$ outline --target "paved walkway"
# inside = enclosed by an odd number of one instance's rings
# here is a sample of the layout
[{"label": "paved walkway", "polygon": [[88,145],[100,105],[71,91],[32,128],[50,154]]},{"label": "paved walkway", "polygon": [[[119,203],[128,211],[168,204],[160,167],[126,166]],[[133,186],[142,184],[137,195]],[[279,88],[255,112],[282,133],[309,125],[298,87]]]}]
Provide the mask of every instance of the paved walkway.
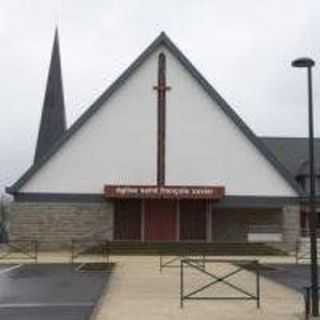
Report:
[{"label": "paved walkway", "polygon": [[[112,320],[116,319],[127,320],[139,320],[143,319],[154,320],[174,319],[193,320],[207,319],[228,320],[236,319],[241,320],[268,320],[280,319],[285,320],[301,319],[303,308],[303,297],[295,291],[266,278],[261,277],[261,309],[257,309],[254,301],[185,301],[184,308],[180,309],[179,300],[179,269],[164,269],[162,273],[159,272],[159,257],[140,257],[134,256],[132,257],[113,257],[113,261],[118,262],[102,300],[96,316],[97,320]],[[254,290],[254,274],[245,270],[231,281],[244,287],[248,290]],[[199,284],[204,284],[205,280],[189,268],[189,277],[185,288],[195,288]],[[221,275],[235,267],[231,264],[209,265],[207,270],[216,272]],[[262,258],[261,262],[276,263],[282,262],[284,263],[293,262],[292,258],[276,258]],[[227,294],[238,295],[234,292],[222,285],[217,291],[205,292],[213,294]]]},{"label": "paved walkway", "polygon": [[[265,277],[261,277],[261,308],[257,310],[255,301],[185,301],[183,310],[180,308],[179,293],[180,284],[179,269],[164,269],[160,274],[159,269],[159,257],[137,256],[112,256],[110,261],[118,263],[108,283],[104,295],[100,298],[100,302],[93,320],[139,320],[143,319],[154,320],[175,319],[180,320],[197,320],[210,318],[220,320],[273,320],[277,319],[288,320],[302,319],[303,305],[302,295],[296,290]],[[38,259],[38,263],[70,263],[70,252],[63,252],[51,253],[41,252]],[[239,285],[250,292],[254,292],[255,277],[253,273],[245,271],[234,278],[230,278],[234,284]],[[199,285],[204,284],[209,280],[199,276],[197,272],[186,270],[188,277],[185,290],[195,289]],[[294,257],[257,257],[261,263],[276,264],[294,264]],[[206,266],[208,271],[213,271],[217,274],[221,275],[234,269],[234,265],[228,264]],[[208,290],[205,294],[219,295],[238,294],[220,284],[212,291]],[[80,258],[78,262],[91,262],[104,261],[101,257],[89,256]],[[252,259],[252,257],[232,257],[236,259]],[[1,262],[13,263],[18,261],[8,260]]]}]

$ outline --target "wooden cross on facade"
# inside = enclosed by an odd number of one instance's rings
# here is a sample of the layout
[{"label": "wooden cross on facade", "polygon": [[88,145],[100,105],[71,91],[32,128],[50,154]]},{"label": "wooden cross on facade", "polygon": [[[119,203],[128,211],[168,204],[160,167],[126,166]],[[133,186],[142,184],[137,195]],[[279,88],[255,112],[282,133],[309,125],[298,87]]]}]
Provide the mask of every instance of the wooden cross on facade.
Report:
[{"label": "wooden cross on facade", "polygon": [[166,57],[164,53],[160,53],[158,59],[158,85],[153,87],[158,93],[157,131],[157,183],[160,187],[165,185],[165,150],[166,128],[166,91],[172,89],[166,85]]}]

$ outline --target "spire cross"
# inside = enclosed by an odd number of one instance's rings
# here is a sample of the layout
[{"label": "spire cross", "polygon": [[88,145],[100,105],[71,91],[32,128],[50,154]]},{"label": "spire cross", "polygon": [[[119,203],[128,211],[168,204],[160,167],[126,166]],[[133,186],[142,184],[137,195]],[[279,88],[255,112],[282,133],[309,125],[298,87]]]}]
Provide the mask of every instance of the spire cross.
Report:
[{"label": "spire cross", "polygon": [[158,95],[158,115],[157,144],[158,148],[157,149],[157,184],[161,186],[165,185],[165,149],[166,127],[166,92],[172,88],[166,85],[166,57],[164,53],[160,53],[158,60],[158,85],[152,88],[157,91]]}]

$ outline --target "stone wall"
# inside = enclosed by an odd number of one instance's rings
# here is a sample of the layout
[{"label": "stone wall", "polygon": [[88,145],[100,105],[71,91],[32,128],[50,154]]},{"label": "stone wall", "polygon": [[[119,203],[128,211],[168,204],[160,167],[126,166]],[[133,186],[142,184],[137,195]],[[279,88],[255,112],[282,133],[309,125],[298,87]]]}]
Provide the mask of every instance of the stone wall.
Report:
[{"label": "stone wall", "polygon": [[269,244],[287,251],[291,251],[295,249],[297,239],[299,238],[300,215],[299,214],[300,211],[299,206],[288,206],[281,209],[260,209],[228,208],[222,209],[213,208],[212,213],[212,241],[223,241],[246,242],[248,239],[248,227],[256,225],[275,225],[282,229],[282,242]]},{"label": "stone wall", "polygon": [[248,229],[250,225],[276,225],[281,226],[282,220],[281,209],[258,209],[249,208],[251,209],[241,208],[228,208],[222,209],[213,208],[212,215],[212,237],[213,241],[223,241],[246,242],[248,238]]},{"label": "stone wall", "polygon": [[300,206],[288,206],[283,208],[282,212],[283,222],[282,221],[283,229],[283,243],[282,245],[284,250],[291,251],[295,250],[297,240],[300,238]]},{"label": "stone wall", "polygon": [[[71,243],[71,239],[113,239],[114,208],[112,203],[107,202],[103,203],[46,203],[12,202],[9,208],[9,237],[11,240],[20,239],[33,239],[39,241],[40,249],[58,249],[70,247]],[[211,219],[211,227],[212,241],[225,241],[246,242],[248,239],[248,225],[277,225],[281,227],[283,232],[283,243],[271,244],[286,250],[293,250],[299,237],[299,206],[289,206],[282,209],[222,209],[213,208]]]},{"label": "stone wall", "polygon": [[32,203],[14,202],[10,205],[9,212],[9,237],[11,240],[22,239],[31,239],[39,241],[39,249],[59,249],[68,247],[71,243],[71,239],[81,239],[85,238],[96,239],[113,239],[113,204],[108,202],[102,203]]}]

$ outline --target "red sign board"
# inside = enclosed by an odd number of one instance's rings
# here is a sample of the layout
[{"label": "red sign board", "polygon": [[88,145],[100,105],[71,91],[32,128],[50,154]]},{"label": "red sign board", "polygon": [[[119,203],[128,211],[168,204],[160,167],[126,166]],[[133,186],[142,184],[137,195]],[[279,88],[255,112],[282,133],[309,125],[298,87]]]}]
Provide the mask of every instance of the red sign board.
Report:
[{"label": "red sign board", "polygon": [[113,199],[125,199],[129,198],[144,199],[205,199],[218,200],[224,198],[225,188],[222,186],[146,186],[124,185],[105,185],[104,192],[106,198]]}]

